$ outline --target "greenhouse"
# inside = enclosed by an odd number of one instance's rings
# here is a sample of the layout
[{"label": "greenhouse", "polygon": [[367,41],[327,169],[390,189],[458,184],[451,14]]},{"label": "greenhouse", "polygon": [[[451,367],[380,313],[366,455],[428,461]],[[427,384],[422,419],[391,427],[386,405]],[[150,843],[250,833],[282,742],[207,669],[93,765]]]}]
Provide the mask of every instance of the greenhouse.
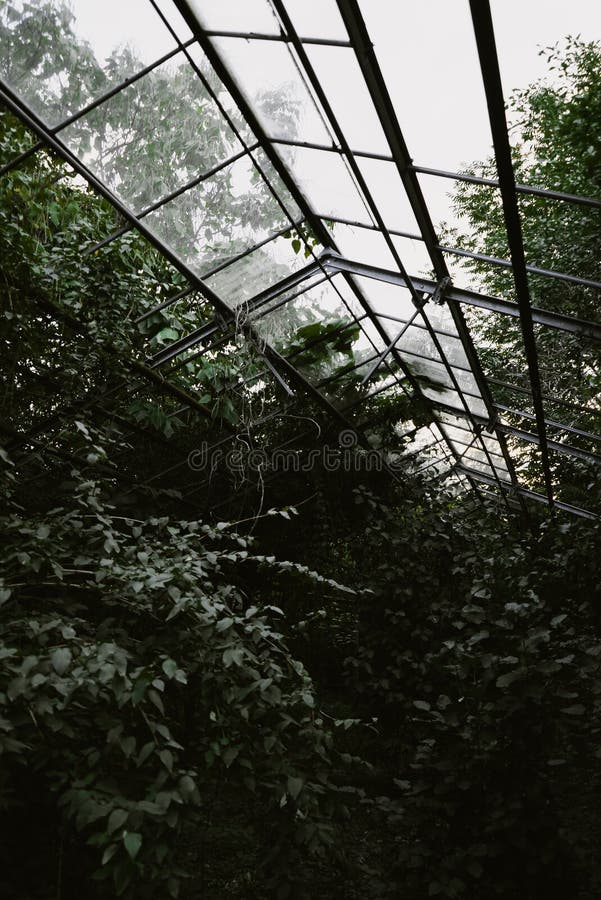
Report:
[{"label": "greenhouse", "polygon": [[411,4],[367,0],[5,0],[0,5],[0,221],[2,329],[2,566],[0,577],[0,793],[3,840],[0,887],[7,898],[255,898],[466,898],[593,900],[601,894],[601,474],[601,17],[594,1],[434,0]]}]

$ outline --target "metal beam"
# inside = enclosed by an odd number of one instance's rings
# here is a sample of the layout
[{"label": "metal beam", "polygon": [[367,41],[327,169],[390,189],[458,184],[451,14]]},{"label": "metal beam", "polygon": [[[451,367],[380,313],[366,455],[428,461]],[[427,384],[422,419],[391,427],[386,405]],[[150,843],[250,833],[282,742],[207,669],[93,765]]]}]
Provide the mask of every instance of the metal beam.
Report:
[{"label": "metal beam", "polygon": [[[401,128],[362,15],[358,0],[337,0],[338,7],[355,49],[357,59],[391,150],[395,163],[432,262],[437,279],[442,284],[446,284],[449,274],[419,181],[412,167],[412,161]],[[482,399],[493,421],[492,397],[461,310],[457,307],[450,306],[451,315],[481,394]],[[437,349],[457,390],[462,395],[436,334],[432,329],[428,317],[423,317]],[[512,462],[500,434],[499,439],[512,479],[517,482]]]},{"label": "metal beam", "polygon": [[[601,200],[585,196],[567,193],[516,183],[516,193],[530,195],[552,200],[556,200],[583,206],[595,208],[601,208]],[[425,167],[413,164],[412,169],[417,173],[486,186],[499,188],[499,181],[495,179]]]},{"label": "metal beam", "polygon": [[[601,208],[601,200],[587,196],[573,194],[517,183],[516,192],[521,194],[530,195],[552,200],[556,200],[592,208]],[[462,173],[426,167],[412,163],[408,168],[413,172],[467,183],[471,183],[496,188],[500,187],[497,179],[489,178]],[[324,144],[278,137],[273,142],[293,147],[313,149],[333,153],[342,154],[341,148]],[[373,159],[388,162],[394,162],[393,157],[389,154],[364,151],[353,149],[353,155],[358,158]]]},{"label": "metal beam", "polygon": [[[176,6],[188,24],[221,81],[234,99],[265,153],[306,218],[315,234],[324,247],[329,247],[337,251],[335,242],[321,219],[313,210],[288,169],[275,149],[250,105],[215,48],[205,29],[201,25],[187,0],[173,0]],[[385,342],[387,338],[385,331],[371,311],[368,302],[353,281],[349,280],[350,286],[365,310],[371,314],[376,328]],[[299,49],[308,63],[307,57],[289,20],[290,36],[296,48]],[[155,0],[151,0],[155,8],[177,41],[177,36],[157,6]],[[389,239],[393,255],[402,269],[402,264],[398,258],[394,246]],[[319,82],[314,75],[314,86],[321,89]],[[235,125],[228,119],[236,134]],[[354,163],[360,178],[363,176]],[[379,224],[383,227],[383,222],[379,219]],[[368,194],[367,186],[363,185]],[[287,16],[286,9],[283,14]],[[414,387],[418,389],[417,382]],[[198,72],[200,78],[202,73]]]},{"label": "metal beam", "polygon": [[137,219],[134,213],[99,179],[60,140],[49,132],[47,128],[35,114],[23,104],[17,96],[4,84],[0,81],[0,100],[32,130],[48,146],[62,158],[79,174],[87,181],[90,186],[102,196],[128,221],[142,233],[149,243],[171,262],[176,269],[182,274],[218,309],[228,318],[232,318],[232,312],[222,299],[197,276],[193,270],[155,236],[153,232]]},{"label": "metal beam", "polygon": [[[597,514],[590,511],[556,499],[555,498],[554,505],[556,509],[581,517],[593,520],[597,520],[601,517]],[[543,504],[548,505],[548,498],[544,495],[520,486],[517,488],[514,487],[511,492],[526,499],[535,501]],[[495,485],[494,479],[478,471],[469,469],[461,465],[456,467],[458,471],[467,476],[470,476],[477,481],[491,485]],[[510,488],[509,483],[506,487]]]},{"label": "metal beam", "polygon": [[[234,31],[211,29],[206,29],[205,32],[209,37],[218,37],[235,38],[246,40],[267,41],[285,43],[290,43],[291,39],[285,34],[280,33],[276,34],[271,34],[255,32]],[[310,45],[340,47],[350,47],[349,41],[315,37],[302,37],[303,44]]]},{"label": "metal beam", "polygon": [[[601,282],[565,273],[536,266],[529,264],[525,264],[525,270],[528,274],[546,277],[564,282],[594,289],[601,289]],[[479,253],[468,251],[458,248],[448,247],[440,244],[440,250],[451,255],[470,259],[503,268],[512,269],[514,265],[512,261]]]},{"label": "metal beam", "polygon": [[357,0],[336,0],[339,10],[356,52],[356,57],[371,96],[400,177],[422,235],[427,246],[438,280],[449,275],[443,256],[437,248],[438,240],[419,182],[411,167],[412,161],[406,144],[383,76]]},{"label": "metal beam", "polygon": [[[555,429],[595,442],[601,442],[601,436],[592,433],[557,421],[546,419],[546,427]],[[524,411],[517,410],[500,403],[495,403],[495,408],[502,412],[535,421],[535,417],[531,414]]]},{"label": "metal beam", "polygon": [[499,185],[510,252],[515,289],[520,312],[520,322],[528,367],[539,440],[545,486],[551,512],[553,511],[553,487],[550,466],[536,342],[533,321],[520,215],[515,185],[515,181],[498,58],[489,0],[470,0],[470,7],[486,97],[499,180]]},{"label": "metal beam", "polygon": [[[596,463],[597,465],[601,464],[601,455],[600,455],[550,439],[547,439],[547,443],[550,450],[566,455],[581,459],[588,462]],[[526,442],[540,446],[540,439],[536,434],[511,426],[501,424],[497,427],[502,431]]]},{"label": "metal beam", "polygon": [[[407,284],[402,276],[395,272],[379,267],[347,259],[327,250],[322,253],[321,258],[326,268],[335,271],[343,271],[397,285],[406,288]],[[583,336],[595,340],[601,340],[601,325],[562,314],[547,311],[537,307],[531,307],[532,319],[535,323]],[[500,298],[482,294],[472,291],[451,286],[445,292],[445,297],[449,300],[465,305],[481,308],[516,318],[520,318],[520,308],[517,303]],[[410,276],[411,281],[417,291],[434,295],[437,286],[437,282],[417,276]]]}]

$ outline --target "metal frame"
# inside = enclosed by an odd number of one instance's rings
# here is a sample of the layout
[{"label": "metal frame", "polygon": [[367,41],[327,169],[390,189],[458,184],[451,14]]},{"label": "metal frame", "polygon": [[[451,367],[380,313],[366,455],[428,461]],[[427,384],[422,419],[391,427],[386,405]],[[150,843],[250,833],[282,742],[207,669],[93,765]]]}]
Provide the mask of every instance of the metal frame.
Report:
[{"label": "metal frame", "polygon": [[[531,306],[527,275],[545,276],[588,288],[601,289],[601,282],[526,264],[517,196],[523,194],[599,209],[601,200],[515,183],[489,0],[469,0],[497,161],[498,180],[415,165],[411,158],[357,0],[337,0],[337,6],[348,34],[348,41],[298,36],[283,0],[269,0],[281,27],[277,35],[203,28],[186,0],[173,1],[194,36],[183,42],[155,0],[148,0],[174,39],[175,48],[111,88],[57,125],[46,126],[11,89],[0,86],[0,98],[40,139],[0,169],[1,176],[27,161],[43,147],[50,147],[112,205],[128,223],[86,250],[92,254],[135,227],[185,277],[187,285],[136,319],[140,322],[197,292],[216,309],[216,317],[157,352],[144,363],[131,362],[138,374],[198,412],[201,406],[195,397],[165,379],[186,361],[212,351],[231,339],[237,325],[237,311],[205,281],[293,228],[305,239],[305,223],[325,249],[300,269],[245,301],[244,335],[257,346],[253,322],[270,315],[317,284],[330,283],[350,314],[340,331],[358,324],[374,349],[374,355],[314,385],[294,364],[302,350],[284,356],[268,345],[260,345],[265,361],[265,371],[291,399],[294,387],[320,406],[331,420],[357,432],[364,446],[370,447],[364,435],[344,413],[361,402],[338,408],[323,393],[350,371],[372,363],[363,385],[384,365],[395,381],[364,395],[365,400],[391,389],[424,395],[420,378],[409,369],[403,354],[433,361],[419,352],[398,351],[397,342],[412,324],[426,331],[438,355],[434,361],[442,366],[463,408],[428,400],[458,475],[466,478],[479,497],[478,483],[494,486],[504,503],[545,500],[550,508],[590,517],[595,514],[555,500],[549,450],[598,464],[600,455],[547,437],[549,427],[592,442],[601,438],[591,432],[545,418],[544,402],[556,402],[575,410],[575,405],[542,394],[534,325],[556,329],[588,340],[601,341],[601,325]],[[181,52],[244,148],[239,152],[135,214],[60,141],[61,131]],[[290,224],[200,276],[146,226],[143,218],[244,156],[248,157]],[[334,140],[330,147],[269,135],[212,41],[219,36],[257,41],[280,41],[289,51]],[[321,214],[310,204],[278,150],[278,144],[310,148],[340,154],[369,212],[371,225],[328,216],[333,221],[376,231],[384,238],[397,272],[343,258]],[[499,189],[502,201],[511,257],[508,261],[440,244],[422,190],[418,175],[441,177]],[[308,45],[342,47],[354,54],[390,149],[390,155],[353,151],[305,50]],[[484,375],[461,308],[468,305],[520,320],[530,385],[530,391]],[[416,235],[388,228],[357,162],[361,158],[384,159],[395,166],[421,233]],[[518,303],[454,287],[450,282],[445,255],[450,254],[512,269]],[[368,277],[406,288],[416,309],[409,320],[376,314],[355,276]],[[519,483],[506,440],[507,435],[539,447],[546,498]],[[247,143],[188,50],[197,42],[224,87],[230,93],[257,140]],[[393,239],[397,236],[422,241],[428,252],[436,277],[436,281],[409,275]],[[450,363],[440,339],[446,333],[432,324],[426,304],[445,303],[457,332],[446,335],[460,341],[470,367]],[[491,383],[522,392],[533,399],[534,415],[494,401]],[[464,419],[469,442],[462,454],[445,430],[445,421],[436,419],[437,408]],[[295,218],[254,155],[262,150],[302,214]],[[488,461],[490,476],[467,467],[463,455],[473,444]],[[355,316],[333,280],[339,272],[364,312]],[[480,394],[462,389],[455,373],[463,370],[473,375]],[[505,414],[536,422],[536,434],[501,420]],[[363,325],[370,322],[386,346],[380,351]],[[383,320],[398,321],[401,327],[393,341],[384,326]],[[475,414],[470,407],[470,397],[483,402],[487,417]],[[499,444],[498,455],[481,437],[484,427]],[[493,458],[503,459],[509,481],[499,477]],[[323,339],[307,343],[305,350]]]}]

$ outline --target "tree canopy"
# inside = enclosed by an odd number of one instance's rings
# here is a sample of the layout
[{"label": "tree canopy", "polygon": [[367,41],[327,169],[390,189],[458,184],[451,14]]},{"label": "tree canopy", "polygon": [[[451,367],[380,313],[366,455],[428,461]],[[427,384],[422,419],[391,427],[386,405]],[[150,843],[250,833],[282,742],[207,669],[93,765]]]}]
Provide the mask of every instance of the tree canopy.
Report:
[{"label": "tree canopy", "polygon": [[[601,149],[592,136],[601,120],[601,93],[599,85],[601,50],[598,44],[571,37],[561,44],[543,51],[548,67],[548,76],[509,97],[508,112],[516,181],[520,184],[583,197],[598,198],[601,184]],[[599,207],[523,193],[519,197],[526,261],[531,266],[595,282],[601,281],[601,212]],[[581,335],[538,326],[536,340],[547,419],[594,434],[599,432],[601,376],[598,342]],[[519,324],[495,313],[476,310],[468,313],[484,369],[493,380],[493,392],[498,401],[519,412],[509,419],[518,426],[528,428],[534,412],[528,397],[528,374]],[[461,248],[496,259],[508,259],[509,255],[500,193],[497,189],[467,182],[458,184],[452,197],[459,222],[448,234]],[[530,272],[529,281],[532,306],[598,324],[598,288]],[[489,294],[514,300],[512,271],[477,259],[466,259],[461,263],[469,281],[478,284]],[[559,485],[575,484],[585,477],[587,486],[584,492],[566,490],[564,495],[582,501],[593,480],[584,465],[558,458],[553,462]],[[549,436],[595,453],[598,442],[562,432],[560,428],[549,429]],[[471,165],[469,174],[490,179],[497,177],[494,158]]]}]

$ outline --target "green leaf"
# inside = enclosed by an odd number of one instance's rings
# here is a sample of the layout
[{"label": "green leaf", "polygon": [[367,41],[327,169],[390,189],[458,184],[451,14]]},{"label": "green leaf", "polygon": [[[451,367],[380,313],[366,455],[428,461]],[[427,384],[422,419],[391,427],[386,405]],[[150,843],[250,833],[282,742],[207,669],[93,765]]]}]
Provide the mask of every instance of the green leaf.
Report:
[{"label": "green leaf", "polygon": [[517,669],[512,671],[498,677],[495,682],[497,687],[502,688],[510,686],[514,682],[520,678],[524,675],[524,669]]},{"label": "green leaf", "polygon": [[298,797],[303,787],[304,783],[302,778],[293,776],[289,776],[287,780],[287,791],[290,796],[294,799]]},{"label": "green leaf", "polygon": [[562,713],[573,716],[580,716],[585,714],[586,710],[585,706],[581,704],[576,704],[561,709]]},{"label": "green leaf", "polygon": [[229,746],[222,754],[222,758],[226,767],[228,769],[239,754],[239,748]]},{"label": "green leaf", "polygon": [[230,647],[225,649],[222,657],[225,668],[229,668],[233,663],[237,666],[241,666],[245,652],[243,648],[236,648]]},{"label": "green leaf", "polygon": [[117,843],[113,843],[105,848],[101,861],[101,865],[106,865],[110,861],[117,851],[119,846]]},{"label": "green leaf", "polygon": [[139,753],[137,758],[136,763],[138,767],[144,764],[144,763],[150,756],[156,748],[155,742],[151,741],[145,744],[141,749]]},{"label": "green leaf", "polygon": [[142,845],[142,835],[137,832],[125,832],[123,836],[123,842],[126,850],[132,860],[136,857]]},{"label": "green leaf", "polygon": [[162,669],[165,674],[169,679],[173,678],[178,668],[177,663],[172,659],[166,659],[162,665]]},{"label": "green leaf", "polygon": [[63,675],[70,665],[72,658],[72,654],[70,649],[61,647],[56,649],[51,655],[50,660],[53,668],[58,675]]},{"label": "green leaf", "polygon": [[193,794],[196,789],[196,785],[192,777],[188,775],[184,775],[179,779],[178,785],[180,792],[183,796],[189,796]]},{"label": "green leaf", "polygon": [[158,755],[160,760],[170,773],[173,771],[173,767],[174,759],[173,755],[170,750],[166,749],[160,751]]},{"label": "green leaf", "polygon": [[128,818],[128,812],[122,809],[116,809],[110,814],[107,825],[107,833],[111,834],[123,826]]}]

